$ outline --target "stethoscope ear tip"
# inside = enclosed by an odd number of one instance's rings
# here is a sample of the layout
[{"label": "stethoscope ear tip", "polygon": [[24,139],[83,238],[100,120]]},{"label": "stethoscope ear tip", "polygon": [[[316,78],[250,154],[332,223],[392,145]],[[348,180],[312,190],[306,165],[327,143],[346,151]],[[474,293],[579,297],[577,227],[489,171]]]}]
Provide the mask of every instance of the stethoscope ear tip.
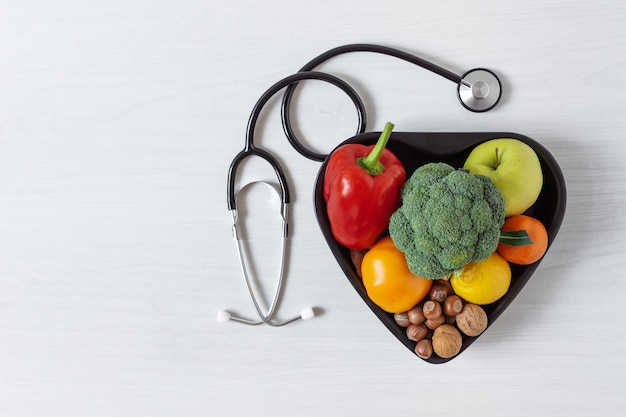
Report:
[{"label": "stethoscope ear tip", "polygon": [[306,320],[307,320],[311,319],[315,317],[315,312],[313,308],[311,307],[307,307],[309,308],[304,309],[300,314],[301,319]]},{"label": "stethoscope ear tip", "polygon": [[226,322],[230,321],[231,318],[231,314],[224,310],[222,310],[218,312],[217,317],[217,321],[220,322]]}]

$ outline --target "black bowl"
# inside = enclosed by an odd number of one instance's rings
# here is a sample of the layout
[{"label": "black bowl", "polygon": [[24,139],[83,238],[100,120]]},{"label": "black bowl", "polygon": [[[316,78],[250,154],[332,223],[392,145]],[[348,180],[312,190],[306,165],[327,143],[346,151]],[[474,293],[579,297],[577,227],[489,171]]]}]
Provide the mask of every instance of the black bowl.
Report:
[{"label": "black bowl", "polygon": [[[554,158],[547,149],[533,139],[516,133],[498,132],[452,133],[408,132],[393,132],[387,146],[404,164],[408,178],[416,168],[430,162],[444,162],[456,168],[462,167],[466,158],[475,146],[488,140],[499,138],[513,138],[524,142],[533,148],[539,157],[544,177],[543,187],[538,199],[525,213],[540,220],[547,228],[549,243],[548,249],[556,237],[565,213],[566,203],[566,188],[561,169]],[[330,248],[349,281],[363,300],[397,339],[414,353],[415,343],[407,338],[405,329],[396,323],[392,314],[384,311],[370,300],[352,262],[349,250],[338,243],[331,234],[323,193],[324,172],[328,161],[328,157],[322,165],[317,177],[314,193],[314,200],[317,218],[321,229]],[[519,293],[540,264],[540,260],[528,266],[512,265],[512,280],[508,292],[496,302],[483,307],[488,315],[488,326],[492,325]],[[380,135],[379,131],[357,135],[343,142],[337,147],[350,143],[369,145],[375,144]],[[480,336],[473,337],[464,336],[460,354]],[[443,363],[455,358],[445,359],[434,355],[425,361],[432,363]]]}]

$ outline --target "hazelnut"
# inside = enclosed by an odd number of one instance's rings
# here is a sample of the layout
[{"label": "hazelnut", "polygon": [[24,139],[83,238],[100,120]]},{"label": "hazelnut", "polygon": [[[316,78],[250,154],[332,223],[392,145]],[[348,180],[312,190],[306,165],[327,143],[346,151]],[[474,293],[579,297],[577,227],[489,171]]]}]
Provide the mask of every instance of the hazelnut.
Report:
[{"label": "hazelnut", "polygon": [[488,318],[486,313],[483,308],[475,304],[467,303],[462,310],[456,317],[456,324],[461,332],[468,336],[478,336],[487,328]]},{"label": "hazelnut", "polygon": [[443,305],[444,313],[449,316],[455,316],[461,312],[463,308],[463,302],[459,296],[455,295],[449,295],[445,300]]},{"label": "hazelnut", "polygon": [[418,306],[413,307],[412,309],[407,312],[409,322],[412,324],[419,324],[423,323],[426,319],[423,313],[422,307],[418,305]]},{"label": "hazelnut", "polygon": [[412,341],[419,341],[425,338],[428,333],[428,328],[423,324],[410,324],[406,330],[407,337]]},{"label": "hazelnut", "polygon": [[454,326],[447,324],[443,324],[435,329],[432,338],[432,346],[435,353],[442,358],[451,358],[459,353],[462,345],[462,337],[459,331]]},{"label": "hazelnut", "polygon": [[446,298],[446,297],[452,293],[452,289],[450,283],[444,280],[436,280],[432,285],[429,294],[429,298],[439,302],[443,302]]},{"label": "hazelnut", "polygon": [[417,356],[423,359],[429,359],[433,353],[433,349],[431,340],[427,339],[422,339],[416,344],[415,348],[415,352]]},{"label": "hazelnut", "polygon": [[441,305],[438,301],[430,300],[424,303],[423,308],[423,314],[425,318],[430,320],[435,319],[442,315],[442,310]]},{"label": "hazelnut", "polygon": [[399,313],[394,313],[394,319],[397,324],[402,327],[408,327],[410,323],[409,320],[408,314],[406,312],[403,312]]},{"label": "hazelnut", "polygon": [[362,277],[361,270],[361,265],[364,257],[368,250],[367,249],[365,250],[350,250],[351,262],[352,260],[356,272],[358,277]]},{"label": "hazelnut", "polygon": [[427,319],[424,323],[426,327],[432,330],[436,329],[438,327],[446,322],[446,318],[443,314],[439,316],[432,319]]}]

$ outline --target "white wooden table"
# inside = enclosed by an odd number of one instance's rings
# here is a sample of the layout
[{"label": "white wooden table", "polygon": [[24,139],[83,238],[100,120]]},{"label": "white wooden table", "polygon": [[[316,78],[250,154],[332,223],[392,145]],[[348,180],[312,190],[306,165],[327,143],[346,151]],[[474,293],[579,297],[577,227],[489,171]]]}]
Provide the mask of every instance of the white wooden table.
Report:
[{"label": "white wooden table", "polygon": [[[91,1],[0,1],[0,415],[5,416],[360,416],[399,415],[624,416],[626,380],[625,252],[626,134],[626,7],[622,1],[465,1],[435,2],[402,0],[385,5],[374,1]],[[277,317],[285,318],[312,304],[321,316],[278,329],[216,323],[216,313],[224,307],[248,316],[254,313],[240,275],[226,204],[226,174],[231,159],[243,147],[245,128],[252,106],[265,89],[329,48],[355,42],[377,43],[410,51],[458,73],[484,66],[500,74],[506,93],[492,113],[472,114],[459,106],[452,83],[398,60],[366,53],[336,58],[319,68],[347,80],[363,97],[369,112],[368,130],[380,130],[387,120],[395,122],[397,131],[510,131],[530,136],[545,145],[559,162],[567,182],[568,206],[561,232],[533,278],[499,320],[461,356],[444,365],[431,365],[415,357],[390,334],[352,289],[325,243],[313,212],[312,191],[319,164],[305,159],[289,147],[280,127],[279,98],[271,101],[257,132],[257,143],[280,157],[292,189],[292,227],[285,292]],[[330,85],[306,83],[293,106],[298,129],[312,148],[324,153],[354,133],[356,120],[352,102]],[[274,213],[259,209],[249,216],[256,239],[252,249],[263,288],[270,294],[277,263],[278,235]],[[248,163],[240,180],[273,178],[262,164]]]}]

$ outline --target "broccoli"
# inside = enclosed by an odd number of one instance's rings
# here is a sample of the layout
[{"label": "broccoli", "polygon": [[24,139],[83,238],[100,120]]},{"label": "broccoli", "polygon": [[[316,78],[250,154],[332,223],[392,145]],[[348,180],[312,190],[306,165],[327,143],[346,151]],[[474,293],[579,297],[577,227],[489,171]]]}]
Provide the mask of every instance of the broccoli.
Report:
[{"label": "broccoli", "polygon": [[425,164],[416,170],[402,188],[401,194],[402,204],[391,217],[389,225],[389,233],[396,247],[404,253],[410,270],[416,275],[431,279],[439,279],[459,270],[470,262],[485,259],[496,250],[505,216],[505,204],[502,194],[488,177],[480,175],[474,175],[463,169],[456,170],[450,165],[440,162]]}]

